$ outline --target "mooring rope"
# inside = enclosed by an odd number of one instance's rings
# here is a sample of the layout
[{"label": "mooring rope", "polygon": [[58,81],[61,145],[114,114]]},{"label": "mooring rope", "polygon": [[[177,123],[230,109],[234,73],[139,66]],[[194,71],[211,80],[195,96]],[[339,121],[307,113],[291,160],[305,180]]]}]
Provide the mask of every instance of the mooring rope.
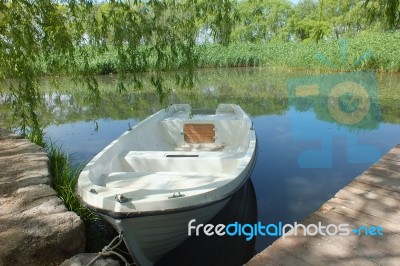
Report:
[{"label": "mooring rope", "polygon": [[[113,250],[116,248],[120,245],[123,240],[122,231],[120,234],[111,241],[109,245],[105,246],[98,254],[98,255],[89,262],[86,266],[89,266],[93,264],[96,260],[102,256],[106,256],[115,255],[119,257],[125,264],[125,266],[129,266],[130,265],[129,263],[122,255],[115,251]],[[117,239],[119,239],[118,243],[113,246],[112,246]]]}]

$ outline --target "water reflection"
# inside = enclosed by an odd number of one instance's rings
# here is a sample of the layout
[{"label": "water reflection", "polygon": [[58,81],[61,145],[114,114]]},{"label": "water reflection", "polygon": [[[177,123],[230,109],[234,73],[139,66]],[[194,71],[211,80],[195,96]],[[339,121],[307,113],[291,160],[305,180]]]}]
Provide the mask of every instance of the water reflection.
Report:
[{"label": "water reflection", "polygon": [[[288,223],[300,221],[331,197],[341,188],[368,167],[378,158],[400,142],[400,75],[380,75],[376,77],[377,94],[365,116],[356,123],[341,123],[341,118],[332,114],[332,109],[328,109],[329,89],[336,86],[321,85],[327,90],[320,95],[310,95],[315,88],[294,96],[288,81],[309,77],[306,73],[290,72],[292,73],[272,72],[263,69],[245,69],[203,70],[199,71],[195,87],[191,91],[174,88],[173,80],[167,80],[172,91],[165,103],[191,103],[194,109],[213,109],[221,102],[239,103],[253,118],[259,144],[258,160],[253,172],[252,179],[256,192],[258,211],[258,220],[264,224],[281,222]],[[87,92],[67,81],[60,83],[64,86],[56,90],[44,81],[40,117],[47,136],[63,145],[64,149],[72,153],[77,163],[89,160],[114,139],[128,129],[128,123],[134,124],[161,108],[157,94],[147,89],[140,92],[128,87],[126,92],[117,93],[115,87],[115,78],[106,75],[99,82],[102,98],[99,108],[87,102]],[[11,98],[5,89],[0,94],[0,126],[13,128]],[[338,104],[343,112],[339,114],[345,117],[361,105],[360,99],[353,101],[351,95],[343,95]],[[271,243],[275,238],[259,237],[256,241],[256,250],[260,251]],[[97,131],[93,121],[97,121],[98,127]]]},{"label": "water reflection", "polygon": [[[400,126],[386,123],[380,123],[379,129],[362,132],[351,132],[335,124],[322,121],[315,119],[315,115],[312,111],[304,112],[298,112],[292,107],[284,116],[271,115],[254,117],[254,122],[260,147],[258,160],[253,173],[253,182],[256,190],[258,211],[258,219],[266,224],[279,222],[292,223],[300,221],[313,212],[324,202],[334,196],[335,193],[372,164],[371,158],[361,163],[349,162],[348,157],[349,139],[356,139],[358,143],[370,146],[378,150],[380,154],[384,154],[400,141]],[[321,135],[329,131],[332,136],[330,151],[325,151],[331,159],[331,167],[305,167],[298,162],[304,152],[314,149],[318,151],[321,146]],[[303,125],[304,130],[303,135],[305,139],[301,141],[294,136],[292,120],[300,121]],[[255,246],[258,252],[273,242],[277,238],[269,237],[259,237]],[[363,157],[363,149],[353,150],[353,154]]]},{"label": "water reflection", "polygon": [[288,80],[288,90],[289,104],[294,107],[299,111],[313,110],[318,119],[336,123],[352,130],[369,130],[377,128],[381,119],[381,114],[379,106],[378,91],[378,85],[375,73],[363,72],[351,72],[349,73],[342,73],[308,76]]}]

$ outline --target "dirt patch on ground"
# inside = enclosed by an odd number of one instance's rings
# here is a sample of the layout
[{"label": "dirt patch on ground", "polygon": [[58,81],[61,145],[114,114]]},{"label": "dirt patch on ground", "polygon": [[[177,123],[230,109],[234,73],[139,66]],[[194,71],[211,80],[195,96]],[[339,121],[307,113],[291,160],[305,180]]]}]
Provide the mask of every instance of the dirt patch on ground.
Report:
[{"label": "dirt patch on ground", "polygon": [[4,130],[0,129],[0,252],[0,265],[58,265],[66,259],[84,251],[85,242],[83,222],[76,214],[67,210],[52,188],[48,167],[48,158],[44,149],[17,135]]}]

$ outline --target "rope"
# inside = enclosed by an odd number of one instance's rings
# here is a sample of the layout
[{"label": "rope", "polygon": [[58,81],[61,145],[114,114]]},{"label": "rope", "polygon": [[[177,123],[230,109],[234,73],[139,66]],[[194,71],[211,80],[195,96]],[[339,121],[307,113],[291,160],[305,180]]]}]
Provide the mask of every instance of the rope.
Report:
[{"label": "rope", "polygon": [[[125,264],[125,266],[129,266],[130,265],[128,261],[120,254],[113,250],[116,248],[120,245],[123,240],[122,231],[120,234],[111,241],[109,245],[105,246],[98,254],[98,255],[89,262],[86,266],[89,266],[93,264],[96,260],[102,256],[106,256],[115,255],[119,257]],[[117,239],[119,239],[118,243],[113,246],[112,246]]]}]

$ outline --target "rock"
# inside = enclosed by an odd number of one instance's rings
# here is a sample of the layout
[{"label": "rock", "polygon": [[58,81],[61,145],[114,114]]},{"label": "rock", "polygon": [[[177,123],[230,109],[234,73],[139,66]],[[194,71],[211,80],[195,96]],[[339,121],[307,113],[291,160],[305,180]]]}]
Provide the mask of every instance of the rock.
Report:
[{"label": "rock", "polygon": [[[96,253],[86,253],[82,254],[79,254],[63,262],[60,266],[85,266],[95,258],[98,254]],[[119,261],[113,259],[109,257],[99,257],[90,265],[93,266],[118,266],[120,265]]]},{"label": "rock", "polygon": [[81,219],[74,213],[67,210],[63,203],[57,196],[55,191],[50,187],[51,181],[48,169],[48,158],[44,149],[30,142],[6,131],[0,129],[0,241],[1,245],[0,252],[0,265],[58,265],[75,254],[83,253],[85,244],[84,225]]}]

